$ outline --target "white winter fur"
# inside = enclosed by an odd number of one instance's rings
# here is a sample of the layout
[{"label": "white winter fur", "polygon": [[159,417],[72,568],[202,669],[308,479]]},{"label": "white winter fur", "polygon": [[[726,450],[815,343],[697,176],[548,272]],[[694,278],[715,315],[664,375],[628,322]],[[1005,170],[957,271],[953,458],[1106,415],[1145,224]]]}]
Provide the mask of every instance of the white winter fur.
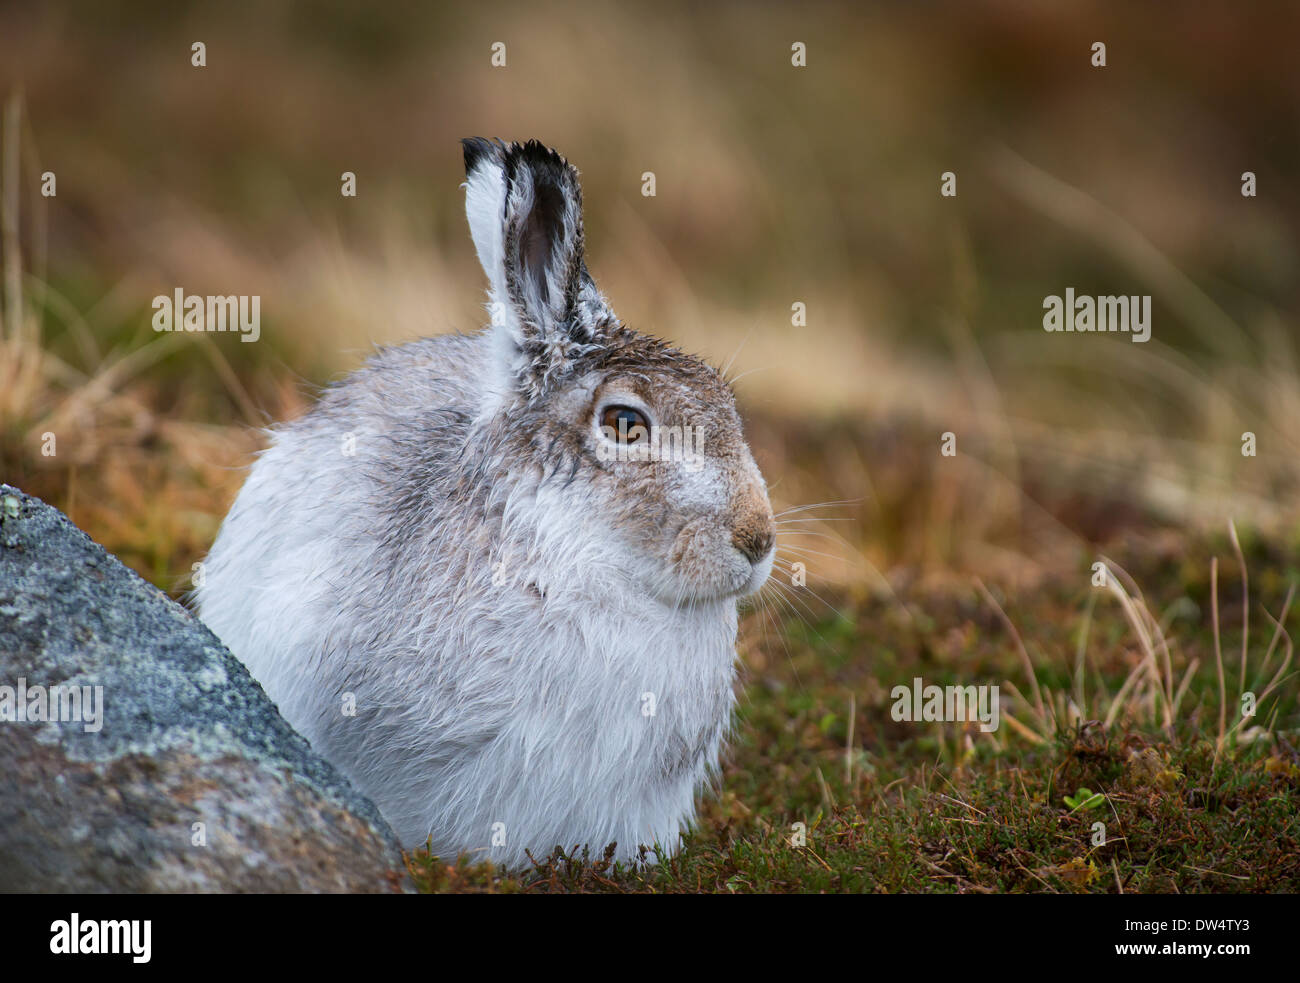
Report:
[{"label": "white winter fur", "polygon": [[[562,337],[556,307],[533,295],[521,307],[510,300],[502,225],[515,208],[530,208],[531,176],[510,189],[496,157],[469,173],[466,200],[472,236],[503,322],[478,335],[428,339],[381,353],[301,420],[275,429],[222,527],[197,594],[202,617],[260,681],[287,719],[375,802],[408,848],[431,842],[443,857],[466,852],[514,866],[559,846],[619,844],[619,857],[632,860],[641,844],[675,850],[694,809],[694,796],[717,760],[733,707],[736,596],[765,578],[772,556],[751,562],[729,545],[725,528],[699,541],[722,543],[699,569],[722,570],[727,589],[704,589],[609,518],[612,493],[585,470],[569,481],[546,480],[546,466],[508,452],[514,413],[527,403],[525,376],[545,389],[555,409],[585,406],[600,379],[571,376],[557,396],[554,382],[587,344]],[[680,479],[680,492],[664,493],[707,527],[744,484],[766,502],[759,475],[736,433],[741,452]],[[532,331],[547,334],[556,351],[531,362],[520,349]],[[603,298],[588,291],[583,310],[603,314]],[[547,267],[552,302],[565,287]]]}]

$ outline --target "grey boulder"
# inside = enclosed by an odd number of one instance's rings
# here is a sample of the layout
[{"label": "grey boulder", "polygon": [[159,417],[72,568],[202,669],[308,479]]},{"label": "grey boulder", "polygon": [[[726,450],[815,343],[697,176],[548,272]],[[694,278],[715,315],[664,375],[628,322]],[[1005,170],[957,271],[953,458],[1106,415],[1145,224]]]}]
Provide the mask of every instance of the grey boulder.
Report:
[{"label": "grey boulder", "polygon": [[0,485],[0,892],[384,892],[409,890],[402,855],[392,832],[374,806],[292,729],[244,667],[195,616],[127,569],[55,509],[7,485]]}]

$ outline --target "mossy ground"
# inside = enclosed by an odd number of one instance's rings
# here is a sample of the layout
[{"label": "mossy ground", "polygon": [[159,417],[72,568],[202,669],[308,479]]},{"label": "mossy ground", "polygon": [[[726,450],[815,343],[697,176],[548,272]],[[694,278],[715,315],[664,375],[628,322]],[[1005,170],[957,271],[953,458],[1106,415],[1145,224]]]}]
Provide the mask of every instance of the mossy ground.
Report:
[{"label": "mossy ground", "polygon": [[[908,599],[909,617],[896,601],[845,597],[819,622],[785,622],[777,633],[753,616],[745,625],[745,684],[734,738],[717,790],[703,796],[697,825],[677,855],[628,870],[597,850],[558,850],[526,872],[503,873],[465,858],[451,865],[418,850],[409,856],[409,868],[422,891],[674,893],[719,892],[943,892],[1156,893],[1300,891],[1300,758],[1294,685],[1256,714],[1289,733],[1258,734],[1251,742],[1227,740],[1217,754],[1218,682],[1209,615],[1196,601],[1204,586],[1199,579],[1167,590],[1167,607],[1187,621],[1174,646],[1175,668],[1199,661],[1172,727],[1151,726],[1142,707],[1124,707],[1109,728],[1087,713],[1039,744],[1001,727],[1002,740],[988,740],[975,725],[897,723],[890,715],[889,687],[918,675],[933,683],[1011,680],[1020,692],[1029,692],[1007,629],[974,590],[948,589]],[[1076,652],[1090,581],[1050,585],[1002,603],[1030,644],[1042,687],[1069,686],[1071,661],[1051,662],[1050,652]],[[1141,654],[1117,608],[1097,604],[1086,644],[1090,678],[1084,691],[1116,693]],[[1240,608],[1221,611],[1224,650],[1228,676],[1238,669]],[[1002,688],[1006,713],[1030,713]],[[806,825],[806,846],[792,846],[795,823]],[[1248,652],[1248,687],[1260,653]],[[1083,788],[1094,794],[1077,809],[1078,793]],[[1105,825],[1105,845],[1098,845],[1098,822]]]}]

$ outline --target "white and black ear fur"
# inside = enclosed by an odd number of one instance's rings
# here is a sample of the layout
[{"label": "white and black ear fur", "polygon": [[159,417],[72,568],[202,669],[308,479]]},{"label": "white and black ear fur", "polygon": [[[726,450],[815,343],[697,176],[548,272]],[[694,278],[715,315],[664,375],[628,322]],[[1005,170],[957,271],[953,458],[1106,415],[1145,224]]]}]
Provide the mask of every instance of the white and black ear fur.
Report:
[{"label": "white and black ear fur", "polygon": [[572,368],[575,359],[598,348],[617,320],[592,281],[584,262],[582,204],[577,171],[557,153],[534,140],[519,144],[473,138],[463,140],[466,171],[466,211],[476,251],[489,280],[489,300],[502,386],[532,401]]}]

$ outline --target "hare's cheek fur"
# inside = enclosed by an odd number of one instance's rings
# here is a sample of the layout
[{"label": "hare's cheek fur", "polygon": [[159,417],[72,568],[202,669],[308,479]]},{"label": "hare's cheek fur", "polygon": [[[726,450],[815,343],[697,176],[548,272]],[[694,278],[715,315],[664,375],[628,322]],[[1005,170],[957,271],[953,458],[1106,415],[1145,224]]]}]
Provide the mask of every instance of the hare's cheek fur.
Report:
[{"label": "hare's cheek fur", "polygon": [[[768,577],[773,561],[773,522],[766,494],[755,470],[751,474],[728,474],[721,484],[725,492],[700,514],[688,505],[679,512],[689,517],[674,535],[668,559],[680,585],[678,597],[689,601],[741,596],[756,591]],[[692,489],[682,500],[693,505],[699,501]],[[688,488],[698,476],[688,476],[682,483]]]},{"label": "hare's cheek fur", "polygon": [[692,588],[690,599],[728,596],[743,593],[754,573],[751,563],[731,546],[729,533],[716,518],[709,517],[689,522],[676,537],[673,546],[672,562],[680,577]]},{"label": "hare's cheek fur", "polygon": [[[648,460],[642,457],[615,462],[598,474],[603,491],[595,512],[610,517],[611,536],[618,541],[627,575],[661,602],[669,606],[734,599],[757,590],[767,578],[773,562],[774,522],[763,481],[743,442],[718,440],[715,447],[705,440],[698,460]],[[738,423],[713,418],[702,425],[706,434],[735,433]]]}]

